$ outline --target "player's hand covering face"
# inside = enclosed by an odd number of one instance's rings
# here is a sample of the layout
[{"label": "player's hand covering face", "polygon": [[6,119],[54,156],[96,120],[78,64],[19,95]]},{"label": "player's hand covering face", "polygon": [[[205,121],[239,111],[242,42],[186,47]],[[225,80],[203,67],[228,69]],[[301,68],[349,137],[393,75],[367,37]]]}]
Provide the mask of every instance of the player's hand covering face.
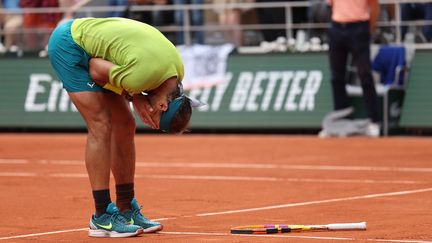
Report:
[{"label": "player's hand covering face", "polygon": [[160,117],[162,112],[158,109],[154,109],[152,106],[149,96],[139,95],[135,95],[133,101],[133,103],[135,111],[139,116],[143,123],[148,124],[151,128],[155,129],[159,129],[159,127]]}]

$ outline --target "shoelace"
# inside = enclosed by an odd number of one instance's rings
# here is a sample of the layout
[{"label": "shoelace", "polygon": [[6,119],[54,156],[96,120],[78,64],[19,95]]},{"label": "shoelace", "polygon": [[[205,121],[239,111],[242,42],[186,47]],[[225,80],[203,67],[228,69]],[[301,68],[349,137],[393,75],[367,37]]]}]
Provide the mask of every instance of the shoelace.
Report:
[{"label": "shoelace", "polygon": [[123,224],[127,224],[128,223],[126,219],[121,215],[120,216],[119,212],[116,212],[112,214],[111,217],[112,221],[115,222],[119,222]]},{"label": "shoelace", "polygon": [[134,217],[135,215],[139,215],[142,216],[145,220],[149,220],[141,213],[141,209],[144,207],[141,205],[140,204],[139,208],[134,210],[133,213]]}]

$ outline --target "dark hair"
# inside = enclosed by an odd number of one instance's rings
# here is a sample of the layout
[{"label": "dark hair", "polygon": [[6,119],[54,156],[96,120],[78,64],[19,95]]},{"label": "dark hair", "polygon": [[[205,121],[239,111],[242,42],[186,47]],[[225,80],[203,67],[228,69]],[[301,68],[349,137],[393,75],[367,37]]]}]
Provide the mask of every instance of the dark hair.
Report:
[{"label": "dark hair", "polygon": [[184,101],[183,101],[181,106],[174,117],[172,121],[170,126],[169,133],[180,134],[184,132],[186,130],[192,115],[192,110],[189,98],[185,97],[184,96]]}]

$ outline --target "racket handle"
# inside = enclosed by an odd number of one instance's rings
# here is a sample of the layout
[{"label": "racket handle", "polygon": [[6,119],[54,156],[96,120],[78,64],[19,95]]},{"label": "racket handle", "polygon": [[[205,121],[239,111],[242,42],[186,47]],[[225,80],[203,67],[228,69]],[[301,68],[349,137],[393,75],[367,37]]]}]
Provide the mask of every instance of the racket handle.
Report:
[{"label": "racket handle", "polygon": [[344,223],[328,224],[327,226],[329,231],[330,230],[366,230],[366,222],[361,222],[357,223]]}]

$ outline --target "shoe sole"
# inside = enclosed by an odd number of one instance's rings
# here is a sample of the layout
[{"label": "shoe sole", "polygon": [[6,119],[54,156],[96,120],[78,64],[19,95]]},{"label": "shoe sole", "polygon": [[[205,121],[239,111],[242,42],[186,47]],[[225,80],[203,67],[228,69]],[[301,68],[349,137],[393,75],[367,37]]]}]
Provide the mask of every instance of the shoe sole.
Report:
[{"label": "shoe sole", "polygon": [[96,237],[115,238],[119,238],[132,237],[137,236],[143,233],[144,233],[143,229],[139,229],[135,232],[124,233],[120,233],[115,231],[111,231],[100,229],[89,229],[88,234],[88,236],[92,237]]},{"label": "shoe sole", "polygon": [[163,226],[161,225],[156,225],[158,226],[153,226],[145,229],[143,230],[145,234],[146,233],[154,233],[162,230],[163,228]]}]

